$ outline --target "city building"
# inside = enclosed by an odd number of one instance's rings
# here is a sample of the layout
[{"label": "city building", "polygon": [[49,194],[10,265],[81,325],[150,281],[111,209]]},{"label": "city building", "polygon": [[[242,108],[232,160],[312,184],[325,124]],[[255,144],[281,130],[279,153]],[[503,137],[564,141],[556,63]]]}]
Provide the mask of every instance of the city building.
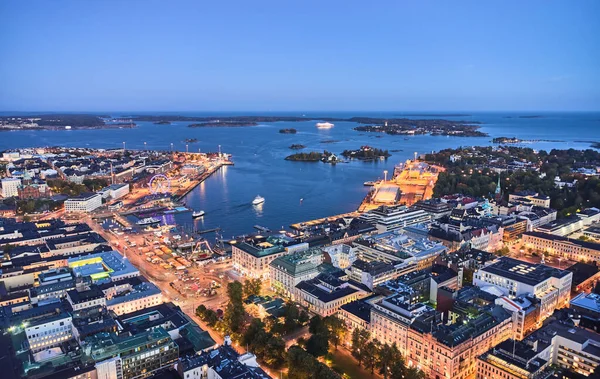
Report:
[{"label": "city building", "polygon": [[552,373],[548,361],[539,357],[539,353],[523,342],[510,339],[504,341],[485,353],[477,357],[477,368],[476,379],[542,379],[549,378]]},{"label": "city building", "polygon": [[560,236],[565,236],[581,231],[584,227],[584,223],[582,219],[578,217],[569,217],[567,218],[559,219],[543,225],[537,227],[534,231],[538,232]]},{"label": "city building", "polygon": [[270,272],[270,263],[277,258],[287,254],[308,249],[309,245],[307,243],[294,245],[296,241],[282,235],[267,236],[256,236],[245,238],[240,242],[232,243],[232,256],[233,266],[240,274],[251,277],[268,279]]},{"label": "city building", "polygon": [[124,279],[136,277],[140,275],[139,271],[123,256],[118,251],[109,251],[105,252],[83,255],[67,259],[67,266],[72,269],[75,276],[80,277],[89,276],[95,282],[118,281]]},{"label": "city building", "polygon": [[296,286],[297,292],[298,302],[312,312],[324,317],[335,314],[342,305],[353,301],[365,295],[365,292],[331,275],[325,274],[320,274],[313,279],[301,282]]},{"label": "city building", "polygon": [[104,200],[105,199],[110,198],[114,200],[118,199],[127,195],[130,191],[130,187],[128,183],[123,183],[119,184],[112,184],[98,192]]},{"label": "city building", "polygon": [[426,223],[432,221],[432,215],[421,209],[414,209],[401,205],[388,206],[384,205],[364,213],[359,218],[375,225],[379,233],[396,230],[408,226],[421,223]]},{"label": "city building", "polygon": [[553,364],[586,376],[590,375],[600,363],[600,336],[599,334],[574,325],[565,321],[555,321],[535,331],[524,340],[528,345],[533,346],[539,357]]},{"label": "city building", "polygon": [[513,194],[509,194],[509,199],[507,200],[511,203],[518,202],[530,204],[541,207],[546,208],[550,208],[550,197],[545,195],[541,195],[535,192],[529,191],[520,192]]},{"label": "city building", "polygon": [[449,203],[441,201],[440,199],[430,199],[426,200],[419,201],[412,206],[413,209],[423,210],[424,211],[431,215],[433,220],[441,218],[450,215],[453,208]]},{"label": "city building", "polygon": [[93,211],[102,206],[102,199],[101,195],[93,193],[84,193],[76,197],[72,197],[64,201],[65,212],[70,213],[88,213]]},{"label": "city building", "polygon": [[83,351],[94,360],[98,378],[111,378],[133,379],[150,377],[163,370],[172,367],[178,358],[178,346],[161,326],[152,330],[129,336],[118,336],[113,333],[100,333],[86,338],[82,343]]},{"label": "city building", "polygon": [[350,279],[367,286],[371,291],[375,287],[390,280],[392,280],[405,273],[404,265],[400,264],[395,265],[379,261],[372,261],[368,262],[358,259],[346,270]]},{"label": "city building", "polygon": [[600,260],[600,244],[578,240],[546,233],[536,232],[528,232],[523,234],[522,242],[527,249],[532,249],[536,251],[545,252],[551,255],[575,261],[596,261]]},{"label": "city building", "polygon": [[270,272],[271,288],[277,293],[294,300],[296,297],[296,285],[302,281],[313,279],[319,274],[317,266],[323,262],[323,252],[318,248],[313,248],[305,251],[281,256],[273,260],[270,264]]},{"label": "city building", "polygon": [[181,379],[224,379],[228,378],[235,379],[270,379],[271,377],[263,370],[259,366],[254,355],[248,352],[240,356],[230,345],[230,342],[227,342],[222,346],[199,355],[182,357],[175,365],[176,370]]},{"label": "city building", "polygon": [[116,293],[106,300],[106,308],[118,315],[129,313],[159,305],[163,303],[164,299],[160,289],[150,282],[142,282],[142,283],[129,287],[127,291]]},{"label": "city building", "polygon": [[567,306],[570,299],[571,285],[573,274],[565,270],[561,270],[540,264],[533,264],[507,257],[501,257],[480,269],[474,273],[473,284],[484,289],[490,287],[495,288],[510,299],[523,295],[531,295],[540,300],[540,318],[545,318],[553,313],[555,309]]},{"label": "city building", "polygon": [[18,195],[18,189],[21,184],[21,180],[22,179],[9,177],[10,178],[4,178],[1,180],[2,192],[2,197],[6,198],[11,197],[17,197]]},{"label": "city building", "polygon": [[75,289],[67,291],[67,295],[66,297],[73,311],[77,311],[89,308],[105,307],[107,303],[103,292],[96,286],[91,286],[90,288],[79,290]]}]

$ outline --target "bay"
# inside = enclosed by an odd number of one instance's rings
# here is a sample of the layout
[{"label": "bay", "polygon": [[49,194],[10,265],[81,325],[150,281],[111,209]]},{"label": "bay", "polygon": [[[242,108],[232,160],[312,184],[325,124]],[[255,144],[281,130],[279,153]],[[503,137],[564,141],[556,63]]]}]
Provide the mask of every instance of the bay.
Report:
[{"label": "bay", "polygon": [[[451,120],[482,121],[481,130],[490,134],[490,137],[398,136],[359,132],[352,129],[358,124],[350,122],[335,122],[335,127],[327,130],[317,129],[314,121],[266,123],[251,127],[233,127],[189,128],[185,122],[175,122],[170,125],[156,125],[150,122],[138,122],[138,128],[129,129],[34,131],[0,132],[0,150],[23,147],[50,146],[75,146],[99,148],[121,148],[124,141],[127,148],[169,150],[172,142],[175,150],[186,151],[185,138],[197,138],[200,142],[188,144],[189,151],[217,151],[220,145],[223,152],[232,154],[235,166],[221,169],[190,193],[185,200],[189,207],[207,212],[203,218],[193,221],[190,214],[176,215],[177,223],[202,229],[222,228],[224,238],[254,232],[253,225],[261,225],[276,230],[292,223],[354,211],[370,188],[362,186],[364,181],[382,178],[384,169],[392,172],[396,164],[412,157],[415,151],[419,154],[449,148],[490,145],[493,137],[505,136],[531,140],[559,140],[564,142],[539,142],[523,145],[537,149],[567,148],[584,149],[590,147],[590,141],[600,141],[600,113],[480,112],[452,112],[471,115],[457,117],[436,115],[447,112],[426,113],[416,112],[174,112],[172,114],[192,116],[279,115],[338,117],[368,116],[373,117],[441,118]],[[389,150],[401,150],[385,161],[366,162],[356,161],[334,165],[316,163],[284,161],[285,157],[296,151],[288,149],[291,144],[302,144],[308,147],[302,151],[330,151],[336,153],[366,145]],[[261,207],[252,207],[251,202],[257,194],[265,197],[266,201]],[[296,128],[298,134],[282,134],[277,131],[284,128]],[[166,114],[163,112],[145,112],[149,114]],[[113,116],[127,115],[121,111]]]}]

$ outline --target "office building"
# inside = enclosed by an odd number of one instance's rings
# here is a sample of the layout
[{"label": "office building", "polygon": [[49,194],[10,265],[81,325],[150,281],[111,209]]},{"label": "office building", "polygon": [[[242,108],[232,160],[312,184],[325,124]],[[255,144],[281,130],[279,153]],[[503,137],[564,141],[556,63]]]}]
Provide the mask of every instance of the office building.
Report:
[{"label": "office building", "polygon": [[84,193],[76,197],[72,197],[64,201],[65,212],[70,213],[88,213],[93,211],[102,206],[102,199],[101,195],[93,193]]},{"label": "office building", "polygon": [[17,197],[18,195],[18,189],[21,184],[21,179],[15,178],[4,178],[1,180],[2,192],[2,197],[6,198],[11,197]]},{"label": "office building", "polygon": [[596,262],[600,260],[600,244],[578,240],[546,233],[536,232],[528,232],[523,234],[522,242],[526,248],[541,252],[546,252],[550,255],[575,261],[589,261]]},{"label": "office building", "polygon": [[555,309],[568,306],[570,295],[573,274],[565,270],[561,270],[540,264],[533,264],[507,257],[501,257],[480,269],[474,273],[473,284],[481,288],[492,287],[498,290],[504,295],[511,299],[523,295],[529,295],[534,296],[540,300],[540,314],[542,319],[553,313]]}]

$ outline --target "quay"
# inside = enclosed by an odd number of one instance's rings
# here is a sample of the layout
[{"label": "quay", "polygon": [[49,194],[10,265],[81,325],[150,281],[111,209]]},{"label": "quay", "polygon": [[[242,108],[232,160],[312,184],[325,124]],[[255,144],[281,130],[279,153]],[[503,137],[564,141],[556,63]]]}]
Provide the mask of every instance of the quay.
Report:
[{"label": "quay", "polygon": [[213,167],[212,167],[200,175],[197,179],[193,180],[191,184],[180,194],[177,194],[177,201],[180,201],[188,194],[209,177],[215,172],[224,166],[232,166],[235,164],[228,160],[226,161],[222,161]]},{"label": "quay", "polygon": [[292,224],[289,226],[293,229],[300,232],[311,227],[315,226],[329,222],[332,222],[340,218],[355,218],[360,216],[361,212],[355,211],[351,212],[327,217],[298,223]]}]

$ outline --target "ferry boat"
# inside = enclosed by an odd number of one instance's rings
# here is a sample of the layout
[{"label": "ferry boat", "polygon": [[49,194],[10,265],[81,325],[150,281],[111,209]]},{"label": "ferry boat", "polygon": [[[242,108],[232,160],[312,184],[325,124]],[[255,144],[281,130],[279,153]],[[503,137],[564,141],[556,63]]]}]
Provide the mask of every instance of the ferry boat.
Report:
[{"label": "ferry boat", "polygon": [[325,122],[319,122],[321,123],[316,123],[316,127],[320,129],[329,129],[333,127],[334,127],[334,125],[333,123]]},{"label": "ferry boat", "polygon": [[367,181],[363,183],[365,187],[366,186],[375,186],[376,182],[372,181]]},{"label": "ferry boat", "polygon": [[160,219],[159,219],[152,217],[147,217],[136,222],[137,225],[144,226],[156,225],[156,224],[160,223]]},{"label": "ferry boat", "polygon": [[199,218],[203,216],[204,216],[205,212],[202,210],[198,211],[194,211],[192,214],[192,218]]},{"label": "ferry boat", "polygon": [[252,202],[253,205],[258,205],[265,202],[265,198],[260,196],[261,195],[257,195],[253,201]]}]

